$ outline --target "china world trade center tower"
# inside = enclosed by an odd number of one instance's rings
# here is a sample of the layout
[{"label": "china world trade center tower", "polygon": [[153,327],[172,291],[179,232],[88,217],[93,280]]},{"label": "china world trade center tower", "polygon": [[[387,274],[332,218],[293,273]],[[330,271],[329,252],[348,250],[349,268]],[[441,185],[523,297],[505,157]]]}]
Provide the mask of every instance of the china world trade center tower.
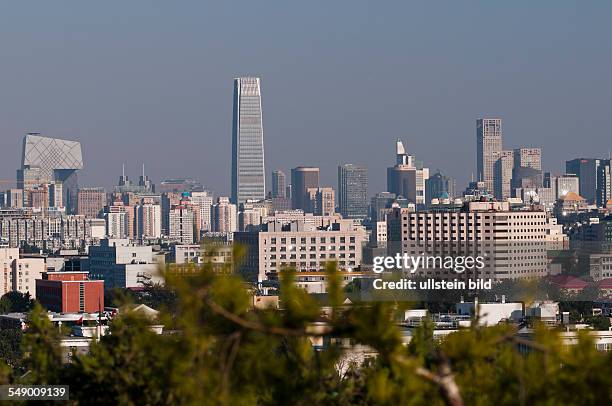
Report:
[{"label": "china world trade center tower", "polygon": [[265,177],[263,132],[260,85],[260,79],[251,77],[234,78],[233,109],[232,145],[232,202],[238,206],[250,199],[261,200],[265,198]]}]

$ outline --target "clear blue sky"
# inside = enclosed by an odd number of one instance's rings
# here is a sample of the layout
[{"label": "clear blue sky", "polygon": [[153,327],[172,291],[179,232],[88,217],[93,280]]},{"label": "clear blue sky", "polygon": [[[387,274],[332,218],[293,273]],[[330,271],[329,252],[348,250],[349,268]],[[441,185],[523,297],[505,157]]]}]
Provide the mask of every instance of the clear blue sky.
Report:
[{"label": "clear blue sky", "polygon": [[155,183],[165,177],[193,176],[218,193],[229,194],[230,169],[232,77],[249,74],[262,77],[267,172],[302,165],[320,165],[324,183],[335,186],[338,162],[362,163],[369,167],[370,194],[386,189],[385,168],[394,162],[394,140],[400,136],[409,150],[433,170],[438,168],[456,177],[461,188],[475,170],[475,119],[483,114],[503,117],[505,147],[536,146],[543,148],[545,170],[562,171],[565,159],[580,156],[607,156],[612,143],[612,2],[520,1],[505,2],[433,1],[408,2],[322,1],[295,2],[279,1],[103,1],[19,1],[0,3],[0,178],[13,179],[19,162],[19,146],[24,133],[30,131],[82,141],[86,168],[81,175],[82,185],[113,185],[124,161],[135,178],[143,161]]}]

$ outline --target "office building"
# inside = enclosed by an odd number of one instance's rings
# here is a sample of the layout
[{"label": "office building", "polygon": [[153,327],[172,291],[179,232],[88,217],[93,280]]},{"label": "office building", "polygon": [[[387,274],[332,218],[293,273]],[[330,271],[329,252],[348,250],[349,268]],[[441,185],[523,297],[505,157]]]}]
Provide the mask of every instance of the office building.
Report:
[{"label": "office building", "polygon": [[429,205],[432,199],[454,199],[456,192],[456,186],[455,179],[444,175],[439,170],[435,174],[430,176],[425,183],[426,190],[425,194],[427,197],[427,204]]},{"label": "office building", "polygon": [[272,198],[286,198],[286,177],[285,173],[279,170],[272,171]]},{"label": "office building", "polygon": [[514,157],[514,167],[526,167],[535,169],[541,171],[542,169],[541,156],[542,158],[541,149],[539,148],[518,148],[514,150],[513,159]]},{"label": "office building", "polygon": [[261,200],[265,198],[265,176],[263,131],[261,97],[260,79],[253,77],[234,78],[233,113],[232,138],[232,203],[238,206],[248,200]]},{"label": "office building", "polygon": [[308,212],[312,213],[319,216],[327,216],[335,213],[335,190],[331,187],[320,187],[318,188],[311,188],[307,189],[307,193],[309,200],[309,205]]},{"label": "office building", "polygon": [[39,136],[41,135],[37,133],[30,133],[24,136],[22,154],[21,167],[17,172],[17,187],[24,190],[24,206],[30,206],[26,200],[30,197],[28,191],[33,188],[54,181],[63,184],[63,203],[70,210],[74,210],[76,205],[76,195],[78,187],[77,171],[83,168],[83,161],[80,142]]},{"label": "office building", "polygon": [[104,188],[80,188],[77,193],[77,214],[82,215],[88,218],[95,218],[99,217],[107,203],[107,195]]},{"label": "office building", "polygon": [[204,190],[202,184],[193,179],[189,178],[176,178],[174,179],[166,179],[160,183],[158,192],[163,194],[164,193],[179,193]]},{"label": "office building", "polygon": [[44,272],[41,278],[36,280],[36,289],[37,293],[36,298],[47,311],[66,313],[101,312],[104,310],[104,280],[89,280],[87,271],[64,271],[62,272]]},{"label": "office building", "polygon": [[432,210],[415,212],[409,209],[394,207],[387,217],[387,239],[388,255],[393,256],[397,254],[412,256],[425,255],[429,257],[444,256],[480,256],[484,258],[484,268],[459,273],[434,265],[421,268],[415,274],[441,278],[455,278],[474,277],[498,279],[508,279],[540,277],[547,275],[547,259],[546,242],[548,225],[547,214],[543,209],[511,210],[509,202],[469,202],[456,208],[435,210],[432,204]]},{"label": "office building", "polygon": [[307,224],[303,218],[286,223],[282,221],[272,221],[263,225],[260,230],[235,233],[234,241],[247,249],[246,255],[240,266],[239,271],[249,282],[261,282],[268,279],[276,279],[280,271],[285,267],[295,267],[300,275],[304,272],[311,272],[309,276],[313,278],[323,276],[327,261],[336,261],[341,271],[352,270],[360,265],[361,261],[362,244],[366,239],[366,233],[362,226],[354,226],[352,220],[337,220],[326,227],[317,228]]},{"label": "office building", "polygon": [[586,199],[589,204],[596,204],[600,207],[604,207],[606,203],[612,196],[612,188],[610,165],[610,159],[577,158],[572,160],[566,161],[566,173],[577,175],[579,179],[580,195]]},{"label": "office building", "polygon": [[477,149],[477,180],[485,183],[486,190],[490,191],[494,191],[494,176],[495,162],[499,159],[502,149],[502,120],[498,118],[481,118],[476,121]]},{"label": "office building", "polygon": [[338,167],[338,204],[340,212],[344,218],[365,219],[368,213],[367,188],[368,190],[367,169],[365,166],[350,164],[345,164]]},{"label": "office building", "polygon": [[165,256],[161,254],[155,254],[150,245],[145,246],[132,244],[126,239],[102,239],[99,246],[91,246],[89,250],[90,264],[89,277],[93,280],[104,280],[104,289],[123,288],[137,288],[152,284],[164,284],[164,278],[160,271],[165,265]]},{"label": "office building", "polygon": [[307,167],[302,166],[291,169],[291,183],[292,205],[292,209],[300,209],[308,212],[310,205],[310,198],[308,194],[308,189],[315,189],[319,188],[319,168],[315,167]]},{"label": "office building", "polygon": [[504,200],[512,196],[512,178],[514,166],[513,150],[504,150],[499,153],[498,159],[494,162],[494,175],[493,179],[494,187],[494,195],[499,200]]},{"label": "office building", "polygon": [[396,145],[396,165],[392,167],[387,168],[387,191],[396,195],[396,196],[405,198],[410,202],[418,206],[423,207],[426,203],[427,198],[425,194],[425,183],[429,176],[429,169],[423,167],[422,163],[415,160],[414,156],[407,153],[401,140],[397,140]]},{"label": "office building", "polygon": [[370,218],[373,223],[383,221],[385,220],[387,212],[391,209],[393,203],[396,199],[396,195],[394,193],[386,192],[380,192],[371,198],[370,209]]}]

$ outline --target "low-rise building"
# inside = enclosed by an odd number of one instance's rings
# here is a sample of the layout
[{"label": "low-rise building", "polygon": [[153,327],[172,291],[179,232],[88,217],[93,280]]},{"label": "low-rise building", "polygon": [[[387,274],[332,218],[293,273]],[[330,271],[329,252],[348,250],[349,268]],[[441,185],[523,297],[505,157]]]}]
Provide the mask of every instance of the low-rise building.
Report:
[{"label": "low-rise building", "polygon": [[36,299],[47,309],[51,311],[65,313],[88,312],[101,312],[104,308],[104,280],[89,280],[87,272],[47,272],[42,275],[42,279],[37,279],[36,284],[37,294]]}]

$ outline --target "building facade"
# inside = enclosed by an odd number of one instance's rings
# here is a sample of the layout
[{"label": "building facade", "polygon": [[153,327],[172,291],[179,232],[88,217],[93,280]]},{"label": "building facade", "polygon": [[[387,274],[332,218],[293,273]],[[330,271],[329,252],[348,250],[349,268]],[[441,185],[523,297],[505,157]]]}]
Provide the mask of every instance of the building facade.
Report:
[{"label": "building facade", "polygon": [[498,118],[479,118],[476,123],[477,147],[477,176],[479,181],[485,182],[485,188],[490,191],[494,191],[494,166],[502,150],[502,120]]},{"label": "building facade", "polygon": [[367,174],[367,169],[365,166],[350,164],[345,164],[338,167],[338,204],[339,210],[344,218],[365,219],[368,214],[368,210],[367,191],[368,187]]},{"label": "building facade", "polygon": [[263,131],[261,98],[260,79],[253,77],[234,78],[233,119],[232,146],[232,203],[239,205],[249,199],[261,200],[265,198],[265,176]]},{"label": "building facade", "polygon": [[291,180],[292,208],[308,211],[310,207],[310,198],[308,193],[308,189],[315,189],[319,188],[319,176],[320,170],[316,167],[307,167],[302,166],[291,169]]}]

